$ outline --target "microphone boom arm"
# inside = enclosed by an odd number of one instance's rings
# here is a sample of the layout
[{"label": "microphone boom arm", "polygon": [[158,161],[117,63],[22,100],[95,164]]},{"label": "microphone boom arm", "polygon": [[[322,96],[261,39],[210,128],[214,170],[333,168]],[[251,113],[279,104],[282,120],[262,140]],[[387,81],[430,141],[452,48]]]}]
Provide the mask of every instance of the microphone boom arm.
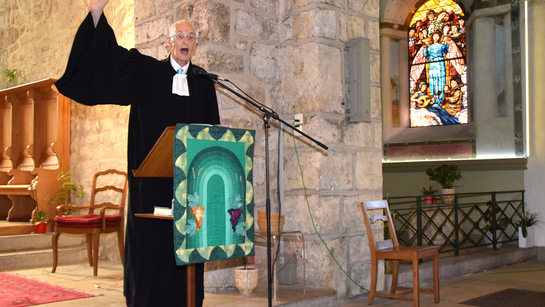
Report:
[{"label": "microphone boom arm", "polygon": [[212,79],[213,82],[221,86],[253,106],[262,112],[263,112],[265,117],[273,118],[278,121],[288,126],[316,144],[326,150],[328,150],[328,146],[314,139],[305,133],[280,118],[276,112],[271,112],[267,110],[265,106],[260,105],[255,102],[250,100],[236,92],[234,90],[222,83],[217,80]]},{"label": "microphone boom arm", "polygon": [[267,230],[267,276],[268,280],[267,284],[268,294],[268,307],[273,307],[272,300],[273,285],[272,276],[275,276],[274,267],[272,264],[271,253],[271,223],[270,216],[271,210],[269,170],[269,143],[268,134],[270,126],[269,119],[273,118],[291,128],[326,150],[329,148],[320,142],[315,140],[311,137],[296,128],[290,124],[279,118],[278,114],[268,107],[256,101],[257,100],[252,101],[238,93],[229,87],[220,82],[215,78],[211,78],[212,81],[242,99],[262,112],[265,129],[265,170],[266,192],[266,208]]}]

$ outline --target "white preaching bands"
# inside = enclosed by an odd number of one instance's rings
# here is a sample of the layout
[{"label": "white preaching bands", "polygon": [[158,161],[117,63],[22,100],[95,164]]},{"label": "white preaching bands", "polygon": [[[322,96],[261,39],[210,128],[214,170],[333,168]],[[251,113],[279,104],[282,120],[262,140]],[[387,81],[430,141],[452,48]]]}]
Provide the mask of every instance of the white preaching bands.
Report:
[{"label": "white preaching bands", "polygon": [[170,58],[170,62],[174,70],[178,72],[173,77],[172,89],[172,93],[181,96],[190,96],[189,91],[187,80],[187,73],[189,65],[189,61],[183,68],[177,62],[173,60],[172,55]]}]

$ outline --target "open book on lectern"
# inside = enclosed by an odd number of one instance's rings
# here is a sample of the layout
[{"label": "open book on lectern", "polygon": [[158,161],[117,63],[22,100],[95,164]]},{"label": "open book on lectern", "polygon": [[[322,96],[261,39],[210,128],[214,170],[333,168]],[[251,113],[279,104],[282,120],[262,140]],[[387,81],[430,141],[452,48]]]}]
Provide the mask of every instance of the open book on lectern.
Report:
[{"label": "open book on lectern", "polygon": [[177,265],[182,265],[249,256],[255,255],[254,240],[254,203],[253,180],[253,158],[255,135],[255,130],[236,129],[218,126],[178,124],[173,132],[173,170],[174,190],[173,215],[174,245]]}]

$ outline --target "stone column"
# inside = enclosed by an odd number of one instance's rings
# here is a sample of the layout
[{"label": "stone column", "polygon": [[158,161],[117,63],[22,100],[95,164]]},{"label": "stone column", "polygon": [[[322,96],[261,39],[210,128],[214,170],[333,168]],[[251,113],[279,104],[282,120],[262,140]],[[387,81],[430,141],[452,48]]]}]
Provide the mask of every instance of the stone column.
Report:
[{"label": "stone column", "polygon": [[[392,106],[391,91],[390,58],[390,38],[383,35],[380,39],[380,56],[381,78],[381,98],[383,106],[383,126],[388,128],[384,129],[385,134],[392,126]],[[384,139],[388,139],[390,135],[384,135]]]},{"label": "stone column", "polygon": [[400,102],[399,111],[401,115],[400,118],[400,128],[405,128],[409,127],[409,116],[405,116],[410,113],[409,106],[410,108],[409,97],[409,66],[407,65],[409,61],[408,54],[408,40],[400,40],[398,44],[398,59],[399,67],[398,69],[400,78],[399,79],[399,100]]}]

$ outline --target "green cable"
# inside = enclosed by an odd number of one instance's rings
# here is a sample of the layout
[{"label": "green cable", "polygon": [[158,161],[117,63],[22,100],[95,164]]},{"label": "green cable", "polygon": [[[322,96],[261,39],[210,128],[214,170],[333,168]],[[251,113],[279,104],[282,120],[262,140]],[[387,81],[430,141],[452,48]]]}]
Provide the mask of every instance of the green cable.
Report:
[{"label": "green cable", "polygon": [[[301,180],[303,185],[305,198],[312,223],[314,229],[316,233],[322,242],[333,259],[343,273],[356,285],[360,288],[366,291],[370,292],[371,291],[365,288],[360,285],[355,281],[349,275],[342,267],[336,259],[332,253],[316,228],[308,200],[307,191],[304,181],[302,168],[301,166],[299,157],[296,145],[295,133],[293,129],[292,131],[292,137],[293,135],[295,153],[297,158],[299,168],[301,175]],[[295,121],[292,123],[295,124]]]},{"label": "green cable", "polygon": [[[303,185],[306,203],[307,203],[307,206],[314,230],[320,239],[335,262],[343,273],[356,285],[362,289],[366,291],[371,292],[369,290],[363,287],[351,278],[338,262],[332,253],[316,228],[308,200],[307,191],[304,181],[303,172],[300,161],[296,145],[295,133],[292,129],[292,134],[294,141],[294,146],[295,152],[297,159],[299,168],[301,175],[301,180]],[[538,269],[534,270],[514,271],[504,272],[489,273],[464,279],[458,281],[447,283],[441,284],[444,286],[458,283],[478,278],[485,277],[491,275],[496,275],[516,273],[525,273],[534,272],[545,271],[545,269]],[[295,121],[292,123],[295,124]]]}]

